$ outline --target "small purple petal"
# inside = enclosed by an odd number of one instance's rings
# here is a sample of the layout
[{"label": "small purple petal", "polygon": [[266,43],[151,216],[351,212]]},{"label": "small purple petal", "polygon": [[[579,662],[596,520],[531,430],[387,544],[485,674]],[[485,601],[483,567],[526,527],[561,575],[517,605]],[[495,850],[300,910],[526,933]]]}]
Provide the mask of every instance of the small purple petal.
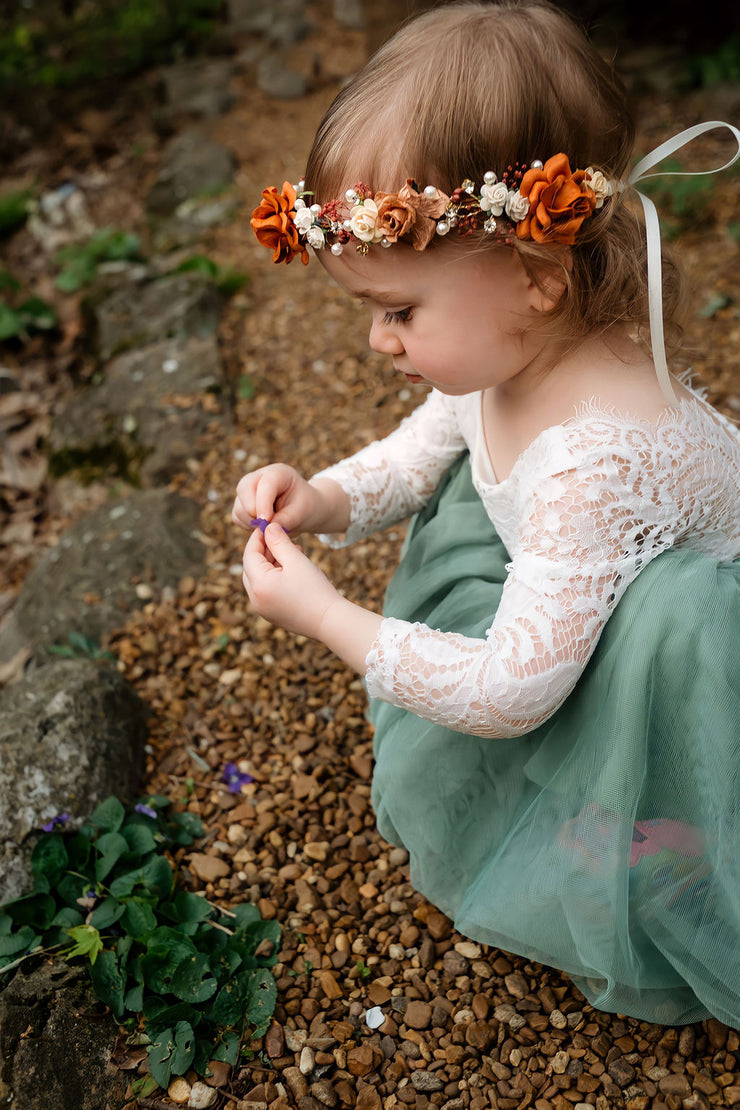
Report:
[{"label": "small purple petal", "polygon": [[155,809],[143,803],[137,803],[134,808],[135,812],[146,816],[153,819],[157,819],[157,813]]},{"label": "small purple petal", "polygon": [[246,772],[241,772],[234,762],[226,763],[222,777],[222,781],[226,784],[228,790],[233,793],[240,793],[242,786],[254,781],[253,776]]},{"label": "small purple petal", "polygon": [[66,813],[54,816],[49,822],[41,826],[42,830],[46,832],[51,832],[57,827],[64,826],[69,819],[69,815]]},{"label": "small purple petal", "polygon": [[259,527],[263,534],[264,534],[266,528],[270,522],[264,518],[255,518],[250,520],[250,526],[254,528],[255,527]]}]

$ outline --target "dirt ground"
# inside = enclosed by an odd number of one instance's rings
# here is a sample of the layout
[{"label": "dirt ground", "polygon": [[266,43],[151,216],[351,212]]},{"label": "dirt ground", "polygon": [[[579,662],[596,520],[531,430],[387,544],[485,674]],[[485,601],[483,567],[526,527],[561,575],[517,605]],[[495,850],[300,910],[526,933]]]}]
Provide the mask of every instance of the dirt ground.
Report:
[{"label": "dirt ground", "polygon": [[[265,917],[280,919],[285,935],[276,970],[279,997],[274,1026],[221,1088],[218,1106],[245,1108],[443,1106],[450,1110],[584,1107],[668,1110],[740,1105],[740,1039],[715,1020],[678,1030],[594,1011],[563,974],[471,943],[409,885],[405,853],[380,840],[369,803],[373,740],[362,683],[321,646],[275,629],[250,613],[239,581],[242,537],[229,520],[234,487],[242,472],[272,460],[285,460],[310,473],[392,429],[424,396],[419,387],[401,388],[385,358],[368,351],[362,311],[329,283],[319,265],[275,267],[250,234],[248,215],[264,186],[298,179],[314,127],[341,79],[364,57],[364,36],[332,25],[304,42],[295,62],[313,72],[316,53],[321,61],[316,87],[299,101],[270,101],[244,73],[235,80],[238,102],[213,128],[213,137],[236,150],[244,207],[234,222],[204,237],[203,247],[213,259],[249,272],[252,282],[232,300],[223,320],[220,344],[232,381],[251,382],[252,396],[237,400],[235,432],[204,440],[174,487],[203,504],[202,534],[210,553],[208,574],[147,605],[110,639],[121,670],[153,709],[145,788],[177,800],[201,816],[209,832],[197,855],[185,863],[187,881],[216,901],[254,899]],[[735,177],[716,177],[709,203],[674,240],[695,287],[688,330],[693,369],[713,400],[729,415],[740,413],[740,276],[731,225],[740,223]],[[100,172],[102,184],[94,193],[94,219],[147,233],[143,200],[159,164],[162,143],[147,112],[113,104],[62,124],[51,148],[33,151],[12,168],[15,178],[37,176],[48,189],[69,176]],[[72,519],[107,496],[115,481],[102,480],[82,490],[68,479],[10,503],[8,526],[22,514],[26,529],[0,550],[6,607],[31,564]],[[62,304],[63,336],[7,355],[6,366],[38,400],[39,432],[67,392],[92,371],[80,337],[75,301]],[[335,553],[304,543],[326,573],[352,599],[376,609],[398,558],[400,529]],[[641,153],[704,116],[694,96],[663,103],[655,96],[642,101]],[[48,264],[25,232],[9,243],[4,264],[58,304]],[[696,166],[721,164],[722,142],[711,135],[694,145]],[[221,783],[223,767],[232,760],[255,780],[233,795]],[[373,1005],[385,1015],[377,1031],[363,1022]]]}]

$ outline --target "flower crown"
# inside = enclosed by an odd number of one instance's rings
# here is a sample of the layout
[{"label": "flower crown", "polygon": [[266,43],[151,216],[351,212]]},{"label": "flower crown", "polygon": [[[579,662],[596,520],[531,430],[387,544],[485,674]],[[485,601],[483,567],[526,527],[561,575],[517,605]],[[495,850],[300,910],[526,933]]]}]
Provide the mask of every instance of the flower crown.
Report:
[{"label": "flower crown", "polygon": [[[298,253],[304,265],[308,263],[307,245],[317,250],[327,247],[337,256],[353,241],[359,254],[365,254],[375,242],[387,247],[400,240],[409,242],[417,250],[424,250],[435,235],[445,236],[453,229],[462,237],[481,230],[488,234],[547,244],[573,245],[581,225],[615,190],[601,171],[591,169],[571,171],[567,155],[560,153],[543,162],[507,167],[500,180],[493,171],[486,173],[479,191],[473,181],[466,180],[449,196],[432,185],[422,188],[410,178],[397,193],[376,192],[360,182],[346,192],[344,201],[334,199],[322,205],[306,203],[313,195],[302,180],[296,187],[284,182],[281,193],[273,186],[262,191],[262,202],[253,212],[250,223],[260,243],[273,250],[273,262],[290,262]],[[348,208],[348,215],[342,215],[340,209]]]}]

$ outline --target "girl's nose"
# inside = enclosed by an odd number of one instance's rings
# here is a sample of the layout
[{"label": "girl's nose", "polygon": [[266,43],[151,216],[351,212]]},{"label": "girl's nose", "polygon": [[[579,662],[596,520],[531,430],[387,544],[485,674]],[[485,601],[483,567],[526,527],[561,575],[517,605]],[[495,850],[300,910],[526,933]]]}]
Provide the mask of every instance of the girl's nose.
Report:
[{"label": "girl's nose", "polygon": [[403,353],[404,347],[398,334],[393,327],[383,324],[382,317],[372,322],[369,334],[369,345],[376,353],[395,355]]}]

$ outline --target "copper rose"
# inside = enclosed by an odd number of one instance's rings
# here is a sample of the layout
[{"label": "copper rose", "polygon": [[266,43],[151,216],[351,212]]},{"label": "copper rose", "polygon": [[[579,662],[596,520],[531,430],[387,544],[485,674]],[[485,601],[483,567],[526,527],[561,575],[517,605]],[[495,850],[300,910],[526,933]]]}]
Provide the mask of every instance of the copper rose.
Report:
[{"label": "copper rose", "polygon": [[382,235],[388,242],[397,242],[399,238],[408,238],[415,250],[423,250],[434,236],[436,228],[436,220],[444,214],[449,200],[445,194],[436,189],[433,196],[420,191],[411,178],[397,193],[375,193],[374,200],[378,207],[378,213],[375,227],[377,233]]},{"label": "copper rose", "polygon": [[292,185],[285,181],[280,192],[273,186],[262,191],[262,203],[254,209],[250,222],[260,244],[273,250],[273,262],[290,262],[296,254],[300,254],[304,265],[308,264],[308,251],[299,238],[298,231],[294,222],[296,193]]},{"label": "copper rose", "polygon": [[530,203],[529,213],[517,224],[517,236],[522,239],[529,239],[542,243],[574,244],[576,235],[584,219],[591,216],[596,206],[595,192],[585,183],[586,174],[584,170],[571,171],[568,157],[562,152],[547,160],[542,168],[528,170],[523,176],[519,189],[520,194],[528,198]]}]

